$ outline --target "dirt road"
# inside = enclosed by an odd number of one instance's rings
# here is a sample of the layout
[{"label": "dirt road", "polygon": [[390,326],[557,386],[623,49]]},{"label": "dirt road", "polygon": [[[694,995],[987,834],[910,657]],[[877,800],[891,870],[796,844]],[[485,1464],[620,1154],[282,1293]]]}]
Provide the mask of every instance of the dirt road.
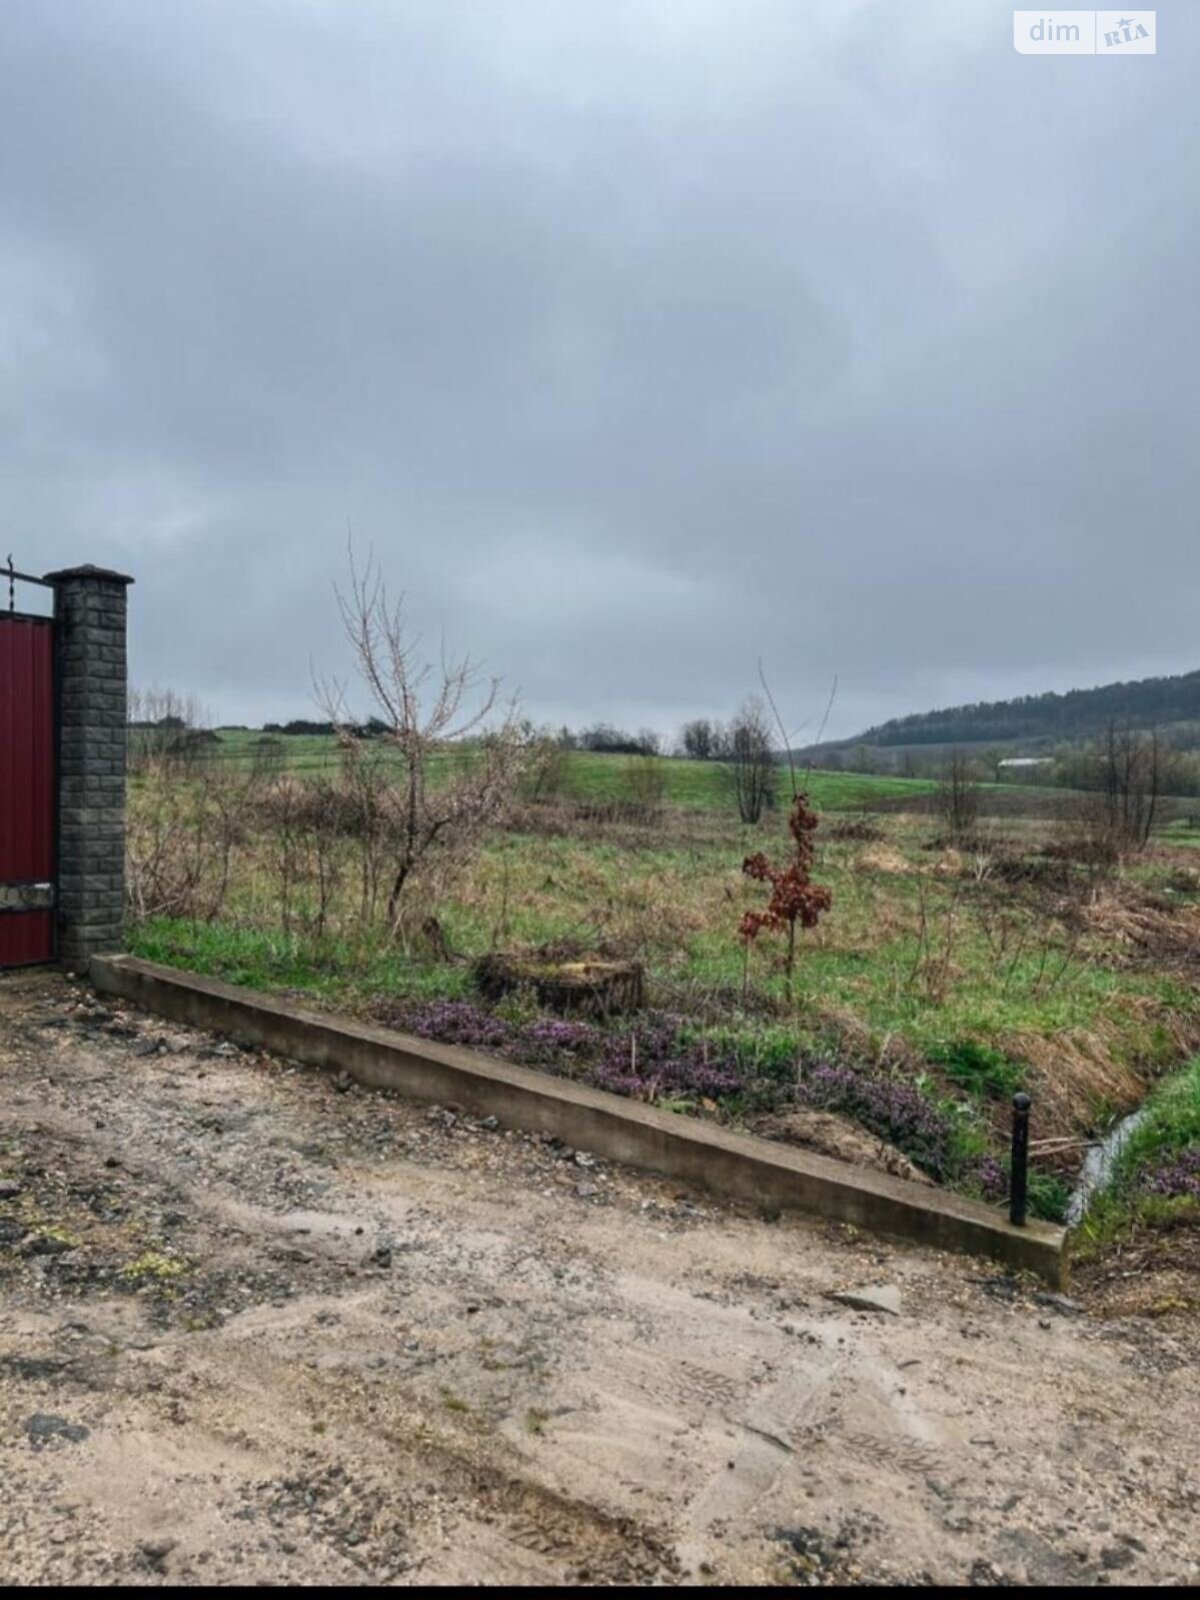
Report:
[{"label": "dirt road", "polygon": [[[582,1154],[348,1086],[100,1003],[60,976],[0,978],[0,1576],[18,1582],[699,1582],[1191,1583],[1200,1576],[1200,1401],[1192,1336],[1149,1321],[1105,1322],[974,1263],[887,1245],[803,1220],[771,1221],[602,1164]],[[881,1284],[897,1292],[899,1312],[856,1310],[830,1295]]]}]

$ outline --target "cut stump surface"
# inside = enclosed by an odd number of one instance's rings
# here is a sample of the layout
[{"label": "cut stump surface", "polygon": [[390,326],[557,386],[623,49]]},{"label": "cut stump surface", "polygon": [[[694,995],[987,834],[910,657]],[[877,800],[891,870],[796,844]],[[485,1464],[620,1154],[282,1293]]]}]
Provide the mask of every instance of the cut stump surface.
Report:
[{"label": "cut stump surface", "polygon": [[622,1014],[640,1009],[643,1003],[644,977],[641,964],[600,959],[557,962],[535,956],[492,953],[475,962],[474,978],[482,995],[492,1003],[519,989],[532,989],[541,1005],[556,1011],[596,1017]]}]

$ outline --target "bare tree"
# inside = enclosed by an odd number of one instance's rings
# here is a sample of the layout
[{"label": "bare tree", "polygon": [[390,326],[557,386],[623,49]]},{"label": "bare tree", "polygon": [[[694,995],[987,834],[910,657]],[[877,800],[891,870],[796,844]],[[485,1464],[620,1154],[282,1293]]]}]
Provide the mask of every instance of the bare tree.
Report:
[{"label": "bare tree", "polygon": [[167,688],[130,686],[128,693],[127,764],[131,776],[168,765],[179,767],[207,752],[216,741],[208,727],[209,715],[196,697]]},{"label": "bare tree", "polygon": [[689,759],[705,761],[713,759],[717,752],[720,739],[720,731],[709,718],[699,718],[688,722],[682,727],[679,737],[679,746]]},{"label": "bare tree", "polygon": [[243,840],[250,806],[260,775],[212,752],[216,737],[200,726],[205,715],[196,699],[168,689],[131,690],[128,743],[130,776],[126,834],[126,888],[131,914],[138,919],[163,916],[211,920],[219,914],[227,896],[234,853]]},{"label": "bare tree", "polygon": [[778,790],[778,771],[767,707],[756,695],[747,700],[727,727],[720,751],[724,782],[744,824],[758,824],[765,811],[775,806]]},{"label": "bare tree", "polygon": [[1141,734],[1128,725],[1120,726],[1110,720],[1105,733],[1089,753],[1087,765],[1087,786],[1091,792],[1085,804],[1086,819],[1094,836],[1105,835],[1113,853],[1118,857],[1146,847],[1155,822],[1162,788],[1164,761],[1157,733]]},{"label": "bare tree", "polygon": [[[418,640],[409,635],[401,598],[393,603],[372,557],[361,573],[350,550],[350,591],[336,591],[345,632],[355,655],[358,672],[376,707],[382,728],[370,742],[385,749],[397,760],[398,780],[386,791],[387,849],[390,857],[387,917],[394,934],[400,930],[404,890],[434,852],[440,856],[469,846],[498,821],[511,798],[527,754],[515,703],[499,704],[500,680],[485,677],[472,657],[442,657],[436,666],[421,659]],[[318,698],[352,764],[363,738],[359,722],[347,715],[343,687],[335,682],[318,681]]]},{"label": "bare tree", "polygon": [[980,791],[971,760],[961,751],[955,750],[945,763],[934,796],[934,807],[953,837],[959,839],[969,836],[977,826],[980,807]]}]

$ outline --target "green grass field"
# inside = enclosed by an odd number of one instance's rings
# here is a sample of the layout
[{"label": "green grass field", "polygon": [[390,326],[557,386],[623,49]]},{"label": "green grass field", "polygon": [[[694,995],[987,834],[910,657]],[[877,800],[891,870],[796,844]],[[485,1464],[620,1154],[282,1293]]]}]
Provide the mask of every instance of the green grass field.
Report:
[{"label": "green grass field", "polygon": [[[1053,1038],[1073,1031],[1103,1038],[1105,1049],[1120,1065],[1154,1071],[1171,1062],[1172,1037],[1158,1026],[1159,1015],[1200,1016],[1200,1002],[1174,974],[1106,962],[1102,932],[1076,943],[1053,906],[1029,899],[1000,900],[988,884],[965,890],[957,869],[942,871],[943,857],[924,852],[931,826],[891,817],[879,847],[820,838],[814,875],[833,890],[834,908],[816,931],[801,936],[791,1009],[798,1032],[815,1044],[835,1038],[837,1018],[851,1017],[878,1046],[889,1037],[932,1059],[973,1043],[1004,1052],[1022,1037]],[[441,891],[436,910],[451,950],[468,959],[495,947],[531,948],[556,943],[607,950],[641,960],[661,992],[736,995],[743,983],[744,948],[736,933],[740,915],[765,897],[740,871],[743,857],[759,847],[778,857],[786,849],[781,816],[757,829],[700,818],[695,828],[666,826],[657,837],[632,830],[601,830],[595,838],[510,832],[492,840]],[[259,874],[246,862],[220,921],[152,923],[136,931],[141,954],[177,960],[185,949],[202,969],[266,987],[307,986],[352,1005],[376,993],[459,996],[470,986],[466,964],[431,962],[418,944],[407,952],[383,939],[366,951],[335,937],[321,943],[271,927],[275,911],[268,869]],[[786,1000],[781,944],[765,935],[751,953],[750,975],[755,991],[782,1006]]]},{"label": "green grass field", "polygon": [[[893,802],[930,793],[934,786],[931,781],[821,771],[799,773],[819,810],[864,810],[879,802]],[[601,802],[620,799],[627,793],[632,771],[643,758],[571,751],[566,764],[565,793],[575,799]],[[702,808],[729,806],[719,764],[665,756],[658,762],[663,781],[663,799],[669,805]],[[336,772],[339,760],[336,742],[332,735],[277,735],[281,768],[300,775]],[[263,735],[253,730],[221,730],[214,758],[237,764],[253,765]],[[448,754],[444,759],[452,762],[462,758]]]},{"label": "green grass field", "polygon": [[[937,788],[932,779],[797,768],[797,778],[820,811],[902,810],[907,799],[918,803]],[[562,793],[576,801],[602,803],[627,799],[636,769],[645,758],[578,751],[567,752]],[[666,805],[702,809],[727,809],[732,805],[719,762],[701,762],[679,757],[657,758]],[[334,775],[340,762],[336,741],[331,735],[270,735],[279,769],[301,776]],[[985,781],[979,785],[985,813],[1044,816],[1072,798],[1068,792],[1042,787]],[[252,767],[264,736],[256,730],[222,729],[210,758],[239,769]],[[1200,843],[1200,831],[1182,817],[1172,825],[1180,831],[1180,842]],[[435,774],[440,761],[455,766],[470,760],[469,752],[447,752],[431,762]],[[790,787],[790,772],[780,767],[781,794]],[[1164,821],[1168,810],[1193,803],[1176,801],[1164,802]]]},{"label": "green grass field", "polygon": [[[1003,1163],[1010,1096],[1019,1085],[1035,1094],[1037,1134],[1051,1143],[1037,1170],[1041,1214],[1060,1215],[1080,1141],[1107,1127],[1200,1049],[1200,997],[1185,953],[1200,906],[1192,829],[1174,825],[1097,893],[1081,867],[1063,889],[1060,826],[1044,812],[1044,791],[1000,790],[1017,803],[984,817],[969,847],[947,849],[944,824],[922,804],[933,785],[924,781],[815,771],[804,778],[821,816],[813,878],[833,891],[832,911],[799,938],[795,977],[788,982],[781,939],[765,933],[748,951],[737,930],[744,911],[762,908],[764,890],[741,872],[744,857],[760,850],[779,862],[789,850],[783,808],[754,828],[741,825],[716,764],[661,759],[664,805],[630,815],[603,803],[628,798],[641,759],[570,752],[554,800],[524,806],[469,853],[437,866],[411,887],[402,926],[389,930],[378,901],[365,913],[358,836],[331,835],[319,859],[304,833],[280,836],[269,789],[238,789],[232,852],[195,871],[199,847],[187,776],[159,785],[130,781],[131,859],[157,860],[165,837],[179,854],[173,890],[130,928],[135,953],[260,989],[310,994],[330,1006],[369,1018],[428,1002],[472,1001],[472,959],[492,950],[543,950],[637,960],[646,972],[650,1006],[747,1043],[782,1040],[792,1058],[902,1079],[946,1123],[970,1193],[984,1162]],[[339,754],[329,736],[281,736],[273,771],[335,776]],[[215,760],[250,771],[259,735],[226,732]],[[1158,926],[1162,956],[1130,958],[1129,916]]]}]

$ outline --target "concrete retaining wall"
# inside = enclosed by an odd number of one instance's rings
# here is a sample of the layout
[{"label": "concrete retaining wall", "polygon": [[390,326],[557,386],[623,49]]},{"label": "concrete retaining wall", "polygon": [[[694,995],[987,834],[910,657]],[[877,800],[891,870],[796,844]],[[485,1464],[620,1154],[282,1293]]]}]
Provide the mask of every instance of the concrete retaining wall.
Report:
[{"label": "concrete retaining wall", "polygon": [[273,998],[125,956],[93,958],[90,973],[97,988],[162,1015],[319,1068],[346,1072],[359,1083],[497,1118],[504,1125],[550,1134],[577,1148],[765,1207],[799,1210],[938,1249],[978,1254],[1037,1274],[1056,1287],[1067,1287],[1066,1231],[1040,1222],[1016,1229],[998,1212],[978,1202],[704,1123],[454,1047],[312,1013]]}]

